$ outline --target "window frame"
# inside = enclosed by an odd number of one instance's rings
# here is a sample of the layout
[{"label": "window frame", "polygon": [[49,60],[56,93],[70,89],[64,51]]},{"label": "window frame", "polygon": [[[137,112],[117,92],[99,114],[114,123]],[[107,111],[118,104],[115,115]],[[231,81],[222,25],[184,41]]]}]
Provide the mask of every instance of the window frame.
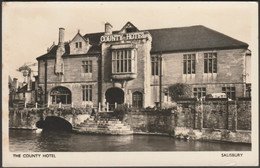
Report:
[{"label": "window frame", "polygon": [[183,74],[187,75],[190,74],[196,74],[196,55],[195,53],[192,53],[188,54],[183,54]]},{"label": "window frame", "polygon": [[208,52],[203,54],[204,56],[204,60],[203,58],[204,64],[204,71],[203,69],[204,74],[216,74],[218,71],[218,58],[217,60],[218,55],[217,52]]},{"label": "window frame", "polygon": [[132,107],[135,108],[142,108],[143,106],[143,93],[138,91],[136,91],[132,93]]},{"label": "window frame", "polygon": [[125,48],[123,49],[116,49],[112,50],[112,73],[115,74],[120,74],[135,73],[135,63],[136,53],[135,49],[129,48]]},{"label": "window frame", "polygon": [[227,97],[233,100],[237,99],[236,98],[236,87],[234,86],[229,86],[231,87],[228,86],[224,86],[226,87],[222,87],[222,93],[224,93],[228,96]]},{"label": "window frame", "polygon": [[[205,87],[193,87],[192,91],[193,97],[199,98],[203,97],[207,95],[207,88]],[[196,93],[196,97],[195,95]]]},{"label": "window frame", "polygon": [[85,73],[92,73],[93,63],[93,61],[91,60],[83,60],[82,63],[82,70],[83,68],[82,72]]},{"label": "window frame", "polygon": [[151,56],[151,75],[154,76],[159,76],[160,70],[160,57],[158,55],[155,55]]},{"label": "window frame", "polygon": [[78,48],[82,48],[82,42],[75,42],[75,47]]},{"label": "window frame", "polygon": [[92,94],[93,89],[93,85],[85,84],[87,85],[83,85],[81,86],[82,92],[82,101],[85,102],[92,102],[93,100],[93,92]]}]

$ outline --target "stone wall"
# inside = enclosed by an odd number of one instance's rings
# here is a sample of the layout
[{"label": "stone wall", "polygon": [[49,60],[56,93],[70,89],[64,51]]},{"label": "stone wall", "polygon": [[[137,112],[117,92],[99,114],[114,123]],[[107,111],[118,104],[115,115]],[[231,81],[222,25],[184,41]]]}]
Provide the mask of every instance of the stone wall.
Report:
[{"label": "stone wall", "polygon": [[72,126],[77,126],[75,125],[79,124],[89,117],[91,113],[91,109],[83,108],[70,108],[66,109],[56,108],[50,108],[30,109],[24,109],[20,110],[13,108],[9,110],[9,128],[18,129],[36,129],[36,123],[41,120],[43,120],[47,117],[50,116],[54,116],[62,118],[66,120],[71,123]]},{"label": "stone wall", "polygon": [[184,127],[191,127],[197,129],[203,128],[218,129],[226,129],[235,131],[238,130],[251,130],[251,101],[238,101],[240,100],[232,101],[220,100],[218,101],[214,100],[212,101],[198,102],[194,102],[179,104],[177,106],[177,110],[175,110],[176,116],[178,118],[178,122],[177,126]]},{"label": "stone wall", "polygon": [[[209,50],[192,52],[168,53],[163,54],[163,81],[165,85],[176,83],[200,84],[221,83],[243,83],[242,73],[244,75],[245,67],[245,55],[246,49],[232,49],[228,50],[213,50],[215,51]],[[217,55],[217,66],[218,66],[216,75],[211,73],[207,74],[204,73],[204,53],[211,53],[216,51]],[[188,74],[189,75],[183,74],[183,54],[196,54],[196,73],[192,75]],[[158,79],[151,78],[151,84],[158,84]]]},{"label": "stone wall", "polygon": [[125,116],[124,122],[128,123],[133,129],[135,133],[149,133],[153,134],[156,133],[170,135],[174,135],[175,137],[184,136],[189,137],[194,139],[215,140],[227,141],[232,142],[236,142],[251,143],[251,101],[238,101],[230,102],[221,100],[223,101],[218,101],[194,102],[178,103],[176,109],[172,110],[165,110],[161,111],[155,110],[145,110],[130,112]]},{"label": "stone wall", "polygon": [[[47,62],[47,82],[49,83],[62,82],[70,82],[74,83],[86,81],[93,81],[97,82],[98,78],[98,56],[96,55],[90,55],[92,56],[86,55],[75,55],[77,56],[65,57],[63,58],[64,64],[64,73],[63,78],[59,78],[55,73],[54,69],[55,65],[55,59],[48,59]],[[40,59],[39,64],[39,84],[44,84],[45,70],[44,61]],[[92,62],[92,73],[83,73],[82,65],[82,61],[86,61],[87,60],[91,60]]]},{"label": "stone wall", "polygon": [[[186,52],[172,53],[164,53],[162,63],[163,66],[162,71],[163,69],[162,83],[163,87],[168,87],[176,83],[186,83],[193,87],[206,87],[206,94],[215,93],[222,93],[222,87],[236,87],[236,97],[241,97],[245,96],[245,78],[241,75],[245,74],[245,49],[230,49],[228,50],[211,50]],[[217,73],[204,73],[204,53],[210,53],[213,52],[217,52]],[[196,74],[183,74],[183,54],[196,54]],[[151,84],[151,104],[159,101],[159,76],[151,76],[150,80]]]},{"label": "stone wall", "polygon": [[236,105],[238,106],[237,111],[237,129],[240,130],[251,130],[251,101],[241,101]]},{"label": "stone wall", "polygon": [[128,123],[131,127],[135,133],[147,133],[145,132],[153,133],[172,134],[173,134],[174,128],[174,118],[170,111],[162,112],[146,111],[142,111],[140,112],[134,112],[127,114],[127,115],[124,120],[124,122]]},{"label": "stone wall", "polygon": [[[92,56],[84,55],[79,55],[81,56],[66,57],[65,56],[63,60],[64,64],[64,74],[62,78],[59,78],[54,72],[55,63],[55,59],[48,59],[47,62],[47,88],[49,103],[50,101],[50,97],[49,93],[54,87],[61,86],[67,87],[72,93],[72,102],[76,105],[81,105],[85,103],[87,103],[82,101],[82,85],[92,85],[92,100],[91,104],[93,103],[97,108],[98,104],[98,56],[96,55],[90,55]],[[40,59],[39,64],[39,85],[43,90],[44,92],[45,88],[44,82],[45,76],[45,70],[44,61]],[[91,60],[92,62],[92,73],[83,73],[82,65],[82,61],[86,61],[87,60]],[[41,99],[44,100],[44,94]]]}]

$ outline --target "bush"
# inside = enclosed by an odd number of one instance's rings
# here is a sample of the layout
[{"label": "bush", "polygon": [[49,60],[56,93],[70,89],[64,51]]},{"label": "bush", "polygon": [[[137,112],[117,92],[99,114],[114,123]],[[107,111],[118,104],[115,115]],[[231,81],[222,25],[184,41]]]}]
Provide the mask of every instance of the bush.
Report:
[{"label": "bush", "polygon": [[121,120],[123,120],[124,116],[130,112],[131,111],[130,107],[129,109],[127,104],[121,104],[123,105],[118,105],[118,106],[114,111],[114,113],[115,117],[116,117]]},{"label": "bush", "polygon": [[182,83],[177,83],[169,87],[169,94],[172,99],[173,100],[175,101],[176,99],[181,98],[190,98],[192,94],[192,90],[190,86],[190,85]]}]

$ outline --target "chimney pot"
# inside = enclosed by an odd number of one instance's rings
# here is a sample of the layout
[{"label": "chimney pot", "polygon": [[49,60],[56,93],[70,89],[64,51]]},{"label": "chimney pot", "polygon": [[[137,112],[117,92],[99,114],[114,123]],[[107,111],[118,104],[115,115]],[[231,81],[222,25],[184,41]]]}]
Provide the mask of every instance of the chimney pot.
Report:
[{"label": "chimney pot", "polygon": [[59,44],[64,43],[64,33],[65,29],[63,28],[59,28]]},{"label": "chimney pot", "polygon": [[107,23],[109,22],[105,23],[105,35],[111,35],[112,34],[112,30],[113,26],[109,23]]}]

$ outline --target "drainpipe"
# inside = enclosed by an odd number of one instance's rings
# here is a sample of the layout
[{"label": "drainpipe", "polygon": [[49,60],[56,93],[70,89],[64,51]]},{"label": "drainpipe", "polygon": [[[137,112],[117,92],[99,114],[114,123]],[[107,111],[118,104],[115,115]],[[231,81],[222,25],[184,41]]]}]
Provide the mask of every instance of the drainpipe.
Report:
[{"label": "drainpipe", "polygon": [[102,106],[102,55],[99,55],[98,58],[98,65],[99,63],[98,68],[98,105],[100,102]]},{"label": "drainpipe", "polygon": [[45,77],[44,86],[45,92],[44,90],[45,95],[44,93],[45,97],[45,105],[48,101],[47,90],[47,58],[45,61]]},{"label": "drainpipe", "polygon": [[159,82],[159,107],[161,110],[162,106],[162,52],[160,52],[159,59],[160,67]]}]

